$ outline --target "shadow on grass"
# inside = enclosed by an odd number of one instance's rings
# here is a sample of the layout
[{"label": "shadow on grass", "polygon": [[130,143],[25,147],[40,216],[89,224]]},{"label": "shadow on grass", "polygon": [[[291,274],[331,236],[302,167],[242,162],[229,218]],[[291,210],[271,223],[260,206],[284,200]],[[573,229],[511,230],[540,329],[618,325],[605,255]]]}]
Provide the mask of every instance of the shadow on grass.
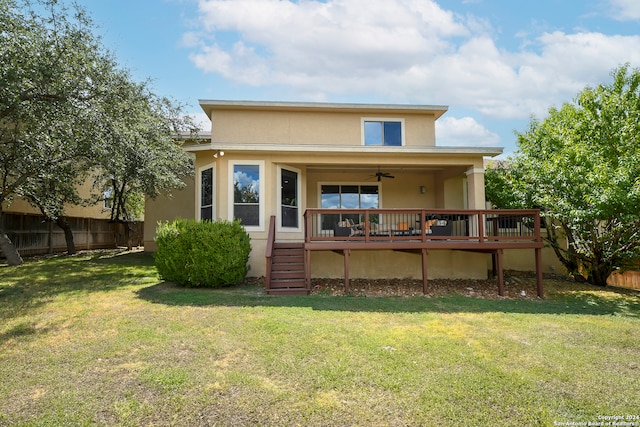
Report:
[{"label": "shadow on grass", "polygon": [[244,285],[221,289],[199,289],[179,287],[166,282],[138,290],[138,297],[154,303],[181,306],[289,307],[309,308],[313,310],[336,311],[417,313],[422,312],[435,312],[444,313],[467,312],[473,313],[496,312],[534,314],[616,315],[630,317],[640,317],[640,295],[629,292],[607,289],[600,292],[596,289],[588,292],[571,291],[554,294],[543,300],[505,299],[483,299],[454,294],[446,296],[432,297],[419,296],[409,297],[367,297],[308,295],[278,296],[268,296],[260,286]]},{"label": "shadow on grass", "polygon": [[141,252],[131,252],[112,250],[79,253],[73,256],[53,256],[27,259],[23,265],[15,267],[0,265],[0,319],[10,317],[18,313],[24,313],[41,305],[60,294],[80,292],[107,292],[125,286],[148,281],[150,276],[157,277],[152,255]]}]

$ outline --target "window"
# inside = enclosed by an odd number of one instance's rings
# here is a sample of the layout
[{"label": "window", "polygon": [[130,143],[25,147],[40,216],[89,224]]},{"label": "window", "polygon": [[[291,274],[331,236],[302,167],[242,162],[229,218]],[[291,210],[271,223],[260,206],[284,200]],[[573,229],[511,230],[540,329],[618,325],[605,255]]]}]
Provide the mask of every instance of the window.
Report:
[{"label": "window", "polygon": [[212,165],[201,169],[200,174],[199,199],[200,203],[199,210],[199,219],[212,221],[214,218],[214,170]]},{"label": "window", "polygon": [[234,219],[239,219],[244,226],[250,231],[258,231],[263,228],[264,208],[263,200],[264,188],[264,184],[262,179],[264,166],[264,162],[251,163],[247,162],[240,164],[230,163],[230,169],[232,176],[233,190],[231,194],[232,200],[230,204],[232,210],[231,215]]},{"label": "window", "polygon": [[103,207],[106,209],[112,209],[113,207],[113,189],[110,187],[108,187],[104,189],[103,194]]},{"label": "window", "polygon": [[403,120],[385,120],[363,119],[363,141],[365,146],[403,146]]},{"label": "window", "polygon": [[299,178],[299,172],[293,168],[289,168],[279,167],[279,180],[280,192],[279,196],[280,212],[280,229],[289,229],[289,231],[299,231],[301,222],[299,204],[300,185]]},{"label": "window", "polygon": [[[379,207],[379,185],[321,185],[321,207],[327,209],[367,209]],[[322,229],[327,230],[333,229],[335,222],[350,219],[357,223],[361,222],[359,215],[345,214],[331,214],[322,216]]]}]

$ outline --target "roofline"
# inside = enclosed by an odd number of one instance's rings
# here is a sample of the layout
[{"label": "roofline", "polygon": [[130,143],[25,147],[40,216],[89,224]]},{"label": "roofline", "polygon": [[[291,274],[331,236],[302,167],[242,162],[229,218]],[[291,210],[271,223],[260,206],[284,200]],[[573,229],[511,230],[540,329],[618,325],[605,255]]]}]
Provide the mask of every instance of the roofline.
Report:
[{"label": "roofline", "polygon": [[446,155],[480,155],[489,157],[493,157],[503,153],[503,147],[471,147],[449,146],[405,146],[401,147],[367,146],[324,145],[306,144],[285,145],[283,144],[252,144],[224,143],[204,143],[184,146],[183,149],[188,152],[209,151],[252,151],[259,152],[332,153],[384,154],[413,155],[435,154]]},{"label": "roofline", "polygon": [[365,113],[378,112],[382,112],[410,114],[433,114],[436,119],[448,111],[448,106],[438,105],[391,104],[340,103],[304,102],[270,101],[223,100],[210,100],[200,99],[199,104],[206,114],[210,117],[212,112],[216,107],[227,109],[265,110],[286,111],[311,111],[309,110],[332,112],[360,112]]},{"label": "roofline", "polygon": [[184,132],[178,133],[174,135],[174,139],[179,140],[185,141],[194,140],[206,140],[210,141],[211,139],[211,132],[209,131],[202,131],[195,134],[193,134],[189,132]]}]

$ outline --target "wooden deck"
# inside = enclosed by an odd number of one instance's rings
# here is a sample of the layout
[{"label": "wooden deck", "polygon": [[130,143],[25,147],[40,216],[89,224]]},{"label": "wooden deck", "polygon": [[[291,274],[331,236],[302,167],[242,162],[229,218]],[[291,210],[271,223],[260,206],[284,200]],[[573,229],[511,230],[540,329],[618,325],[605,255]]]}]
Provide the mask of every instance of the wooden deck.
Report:
[{"label": "wooden deck", "polygon": [[[305,213],[304,265],[305,281],[305,290],[310,292],[311,274],[311,251],[332,251],[341,253],[344,257],[344,279],[346,291],[349,286],[349,261],[352,250],[389,250],[415,252],[422,254],[422,270],[423,292],[428,294],[428,251],[438,249],[479,252],[491,254],[499,295],[504,295],[503,251],[509,249],[531,249],[535,250],[537,287],[537,295],[543,297],[541,258],[542,243],[539,210],[453,210],[431,209],[308,209]],[[275,224],[272,216],[267,249],[267,289],[270,290],[271,260],[275,240]]]}]

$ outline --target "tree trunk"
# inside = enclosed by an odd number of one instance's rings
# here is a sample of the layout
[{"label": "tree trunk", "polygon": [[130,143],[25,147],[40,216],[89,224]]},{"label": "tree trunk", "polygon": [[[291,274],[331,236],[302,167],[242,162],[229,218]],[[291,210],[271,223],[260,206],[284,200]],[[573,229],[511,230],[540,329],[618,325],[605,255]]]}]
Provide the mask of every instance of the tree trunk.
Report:
[{"label": "tree trunk", "polygon": [[14,266],[20,265],[24,262],[22,258],[13,244],[3,229],[0,229],[0,248],[4,254],[6,258],[9,265]]},{"label": "tree trunk", "polygon": [[588,268],[588,276],[587,278],[588,282],[594,285],[603,287],[607,286],[607,280],[610,275],[614,269],[611,263],[601,263],[595,260]]},{"label": "tree trunk", "polygon": [[127,246],[128,250],[130,251],[132,250],[131,229],[130,223],[127,221],[123,223],[125,239]]},{"label": "tree trunk", "polygon": [[76,250],[75,246],[73,233],[69,224],[65,217],[60,216],[56,220],[56,225],[60,227],[64,231],[67,248],[67,253],[70,255],[76,254]]}]

